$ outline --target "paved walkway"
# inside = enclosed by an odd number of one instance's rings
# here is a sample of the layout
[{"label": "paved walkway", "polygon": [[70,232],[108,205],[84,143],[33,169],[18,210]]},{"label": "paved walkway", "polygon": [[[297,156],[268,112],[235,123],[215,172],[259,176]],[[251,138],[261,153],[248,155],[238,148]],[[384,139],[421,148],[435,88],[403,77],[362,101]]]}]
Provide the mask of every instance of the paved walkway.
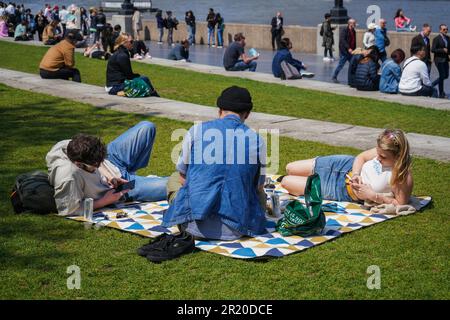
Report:
[{"label": "paved walkway", "polygon": [[[189,63],[169,60],[161,58],[156,58],[140,60],[139,62],[173,67],[199,72],[218,75],[243,78],[258,81],[320,91],[348,96],[368,98],[383,101],[442,110],[450,110],[450,100],[439,99],[423,97],[412,97],[400,95],[394,95],[384,94],[377,92],[370,92],[358,91],[345,84],[338,84],[327,82],[307,79],[284,81],[273,77],[272,73],[256,72],[229,72],[220,67],[214,65],[221,64],[221,56],[224,49],[211,48],[197,45],[192,48],[192,60],[196,61],[197,58],[207,64]],[[155,42],[147,42],[150,46],[151,52],[154,56],[156,53],[162,56],[166,56],[170,48],[166,45],[161,45],[157,51]],[[267,68],[267,65],[271,63],[272,51],[267,51],[258,59],[263,68]],[[42,43],[37,41],[20,42],[21,44],[42,46]],[[327,65],[321,72],[317,72],[324,77],[327,72],[325,68],[329,68],[333,69],[334,65]],[[0,40],[13,42],[13,38],[1,38]],[[317,61],[320,57],[316,55],[310,55],[315,57],[316,65],[318,65]],[[340,75],[344,79],[346,72],[344,69]],[[311,72],[316,72],[315,68],[311,67]],[[77,50],[82,51],[82,48]],[[450,79],[447,83],[450,84]]]},{"label": "paved walkway", "polygon": [[[95,106],[124,112],[128,112],[192,122],[209,120],[217,117],[217,109],[189,103],[154,97],[139,99],[129,99],[121,97],[107,95],[102,87],[80,83],[68,82],[60,80],[43,80],[37,75],[4,69],[0,69],[0,82],[15,88],[48,94],[90,104]],[[278,129],[280,135],[300,140],[306,140],[325,143],[330,145],[355,147],[361,149],[367,149],[373,147],[377,137],[382,129],[372,128],[290,117],[254,112],[247,122],[253,129]],[[450,158],[450,138],[441,137],[411,133],[407,135],[414,155],[449,162]]]}]

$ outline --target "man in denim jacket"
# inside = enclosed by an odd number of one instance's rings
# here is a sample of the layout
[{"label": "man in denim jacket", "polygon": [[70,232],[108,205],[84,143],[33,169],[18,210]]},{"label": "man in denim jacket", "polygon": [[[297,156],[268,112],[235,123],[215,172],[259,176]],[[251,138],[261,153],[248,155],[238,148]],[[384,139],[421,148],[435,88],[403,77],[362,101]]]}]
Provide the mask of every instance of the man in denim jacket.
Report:
[{"label": "man in denim jacket", "polygon": [[260,203],[260,198],[265,199],[263,185],[265,177],[266,147],[264,140],[254,131],[244,124],[250,113],[252,106],[251,96],[247,89],[234,86],[224,90],[216,102],[219,109],[219,119],[194,125],[185,137],[183,143],[183,148],[177,166],[182,186],[177,192],[175,198],[163,218],[163,226],[181,225],[184,230],[195,237],[222,240],[233,240],[245,236],[255,236],[265,233],[266,218],[263,207]]}]

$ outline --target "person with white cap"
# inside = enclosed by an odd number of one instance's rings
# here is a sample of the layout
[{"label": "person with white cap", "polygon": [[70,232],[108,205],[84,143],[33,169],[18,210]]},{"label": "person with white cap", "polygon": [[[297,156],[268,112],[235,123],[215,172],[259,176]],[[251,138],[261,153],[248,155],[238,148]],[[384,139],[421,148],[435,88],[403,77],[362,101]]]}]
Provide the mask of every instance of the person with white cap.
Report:
[{"label": "person with white cap", "polygon": [[367,49],[375,45],[375,37],[374,33],[376,28],[376,24],[375,23],[371,23],[368,25],[368,29],[365,33],[363,37],[363,44],[365,49]]}]

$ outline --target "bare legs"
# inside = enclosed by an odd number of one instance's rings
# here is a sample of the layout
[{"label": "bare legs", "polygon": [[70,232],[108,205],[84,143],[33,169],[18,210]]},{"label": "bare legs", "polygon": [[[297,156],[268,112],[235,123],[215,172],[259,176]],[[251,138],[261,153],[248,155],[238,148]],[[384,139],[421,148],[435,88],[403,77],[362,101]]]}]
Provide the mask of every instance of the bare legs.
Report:
[{"label": "bare legs", "polygon": [[286,167],[287,174],[281,182],[282,187],[286,189],[289,193],[297,196],[304,195],[305,186],[306,186],[307,177],[313,174],[313,167],[315,159],[308,159],[306,160],[301,160],[289,163]]}]

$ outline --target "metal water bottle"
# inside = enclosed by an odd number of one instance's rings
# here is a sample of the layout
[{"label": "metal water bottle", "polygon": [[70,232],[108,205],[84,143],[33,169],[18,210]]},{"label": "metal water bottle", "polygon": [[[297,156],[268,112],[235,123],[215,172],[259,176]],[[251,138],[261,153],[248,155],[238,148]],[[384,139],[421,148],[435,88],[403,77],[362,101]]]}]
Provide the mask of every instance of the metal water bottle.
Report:
[{"label": "metal water bottle", "polygon": [[89,222],[92,222],[93,218],[93,202],[94,202],[92,198],[85,198],[83,202],[83,215],[85,220]]},{"label": "metal water bottle", "polygon": [[275,192],[273,192],[271,196],[272,211],[272,215],[276,217],[279,217],[281,214],[280,202],[280,198],[278,194]]}]

